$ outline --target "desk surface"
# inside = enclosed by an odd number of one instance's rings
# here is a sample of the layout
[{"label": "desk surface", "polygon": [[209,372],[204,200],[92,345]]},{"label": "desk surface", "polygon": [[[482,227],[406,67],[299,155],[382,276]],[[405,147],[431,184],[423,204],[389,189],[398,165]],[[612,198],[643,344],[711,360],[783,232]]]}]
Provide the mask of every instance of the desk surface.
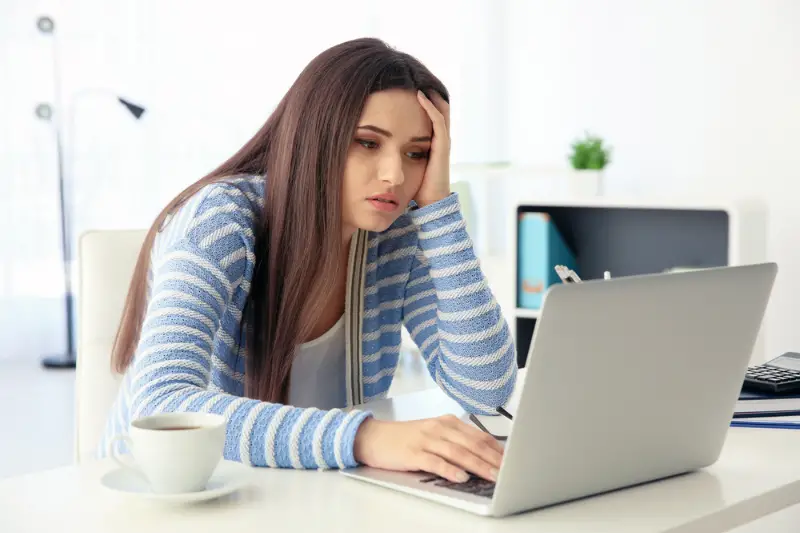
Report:
[{"label": "desk surface", "polygon": [[[296,531],[398,532],[433,531],[508,531],[589,533],[712,532],[728,530],[800,502],[800,431],[732,428],[719,461],[702,471],[502,519],[480,517],[408,495],[347,478],[336,472],[252,469],[250,486],[239,493],[211,502],[188,505],[170,505],[128,498],[104,489],[97,480],[115,465],[101,461],[0,480],[0,531],[52,531],[169,533]],[[388,419],[415,419],[447,413],[463,414],[456,405],[436,388],[370,404],[377,417]]]}]

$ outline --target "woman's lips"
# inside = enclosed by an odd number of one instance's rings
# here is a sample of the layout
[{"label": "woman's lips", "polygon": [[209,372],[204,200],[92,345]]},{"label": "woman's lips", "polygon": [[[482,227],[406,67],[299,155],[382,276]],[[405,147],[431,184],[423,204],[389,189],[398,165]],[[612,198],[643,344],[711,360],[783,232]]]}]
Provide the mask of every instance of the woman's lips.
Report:
[{"label": "woman's lips", "polygon": [[389,193],[385,193],[372,196],[367,199],[375,208],[381,211],[388,212],[394,211],[399,205],[395,195]]}]

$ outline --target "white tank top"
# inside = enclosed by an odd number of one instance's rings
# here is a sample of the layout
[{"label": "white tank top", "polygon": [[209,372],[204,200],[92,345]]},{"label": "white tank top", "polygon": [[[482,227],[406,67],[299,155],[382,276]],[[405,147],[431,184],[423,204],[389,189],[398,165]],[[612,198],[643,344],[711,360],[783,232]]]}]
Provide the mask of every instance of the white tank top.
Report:
[{"label": "white tank top", "polygon": [[315,407],[321,409],[346,408],[346,359],[344,314],[327,332],[318,338],[300,345],[293,363],[290,376],[289,405],[297,407]]}]

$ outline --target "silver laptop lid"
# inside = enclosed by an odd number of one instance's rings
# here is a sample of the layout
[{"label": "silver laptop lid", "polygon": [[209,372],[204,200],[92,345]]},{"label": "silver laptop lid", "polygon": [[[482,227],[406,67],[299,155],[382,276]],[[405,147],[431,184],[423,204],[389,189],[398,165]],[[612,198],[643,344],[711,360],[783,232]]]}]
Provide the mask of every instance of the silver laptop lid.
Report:
[{"label": "silver laptop lid", "polygon": [[496,512],[503,513],[559,502],[692,470],[713,463],[719,455],[778,269],[773,263],[657,275],[637,276],[553,286],[546,295],[542,313],[535,330],[526,366],[527,374],[493,502]]}]

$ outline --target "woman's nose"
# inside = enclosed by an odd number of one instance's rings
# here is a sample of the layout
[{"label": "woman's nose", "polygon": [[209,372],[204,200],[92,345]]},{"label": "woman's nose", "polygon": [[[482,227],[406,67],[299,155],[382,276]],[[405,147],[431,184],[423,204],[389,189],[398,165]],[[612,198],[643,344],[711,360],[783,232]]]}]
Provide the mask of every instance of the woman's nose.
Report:
[{"label": "woman's nose", "polygon": [[386,156],[381,159],[379,166],[379,173],[378,178],[382,181],[389,183],[393,186],[400,186],[404,181],[404,176],[401,158],[393,156]]}]

